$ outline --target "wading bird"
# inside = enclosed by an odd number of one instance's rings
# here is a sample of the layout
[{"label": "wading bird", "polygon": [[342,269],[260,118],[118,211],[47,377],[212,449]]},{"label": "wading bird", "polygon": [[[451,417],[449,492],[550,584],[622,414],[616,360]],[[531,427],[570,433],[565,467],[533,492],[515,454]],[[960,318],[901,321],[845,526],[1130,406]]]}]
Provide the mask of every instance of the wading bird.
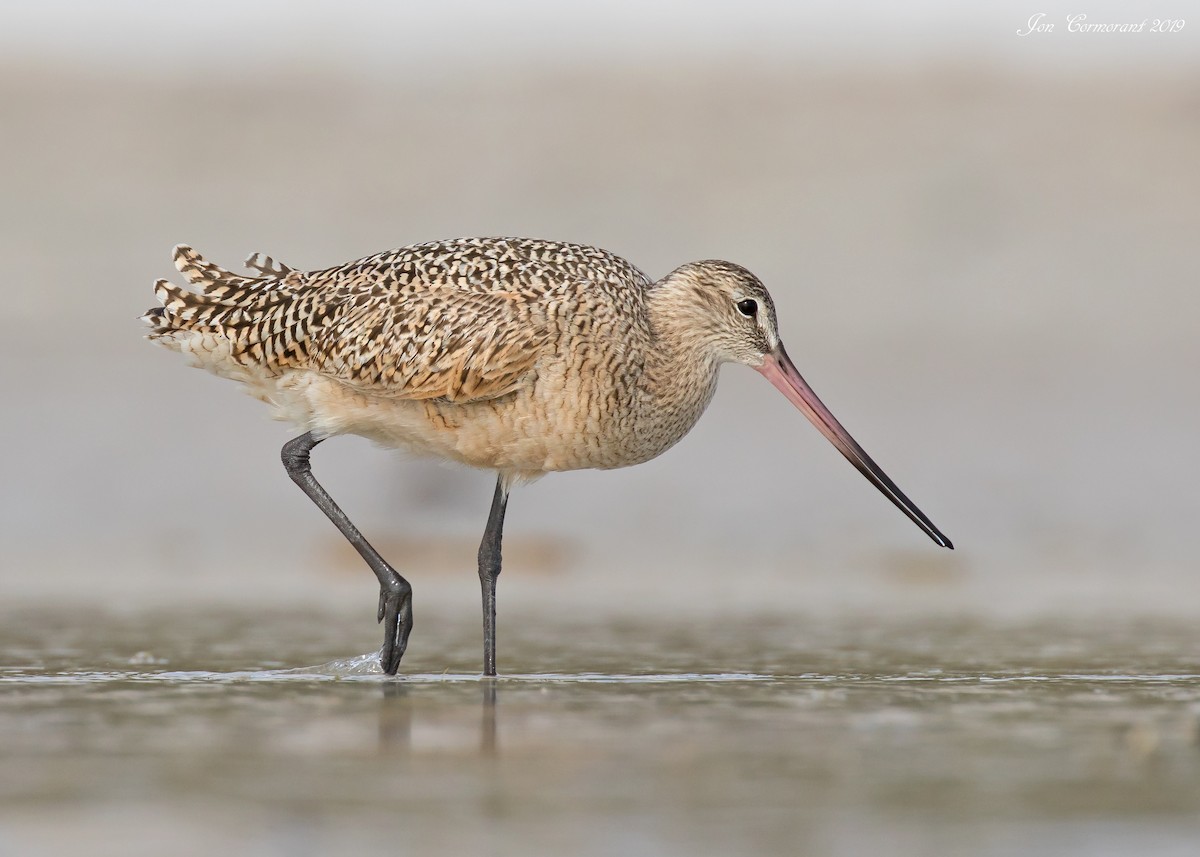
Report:
[{"label": "wading bird", "polygon": [[412,587],[366,540],[310,472],[310,451],[334,435],[355,434],[389,445],[498,472],[494,498],[477,558],[483,604],[485,675],[496,675],[495,600],[506,501],[512,484],[554,471],[627,467],[652,459],[679,441],[694,426],[715,392],[720,365],[730,362],[752,366],[778,388],[854,466],[941,547],[953,545],[855,442],[801,377],[780,342],[774,304],[764,285],[748,270],[723,260],[687,263],[655,283],[626,260],[598,248],[539,240],[467,238],[414,245],[323,270],[302,272],[255,253],[245,264],[254,276],[241,276],[207,262],[187,245],[175,247],[174,264],[198,292],[161,280],[154,287],[161,305],[145,313],[150,339],[185,355],[192,365],[239,382],[303,432],[283,446],[282,459],[289,475],[360,553],[381,584],[377,618],[385,627],[380,666],[390,675],[397,671],[412,627]]}]

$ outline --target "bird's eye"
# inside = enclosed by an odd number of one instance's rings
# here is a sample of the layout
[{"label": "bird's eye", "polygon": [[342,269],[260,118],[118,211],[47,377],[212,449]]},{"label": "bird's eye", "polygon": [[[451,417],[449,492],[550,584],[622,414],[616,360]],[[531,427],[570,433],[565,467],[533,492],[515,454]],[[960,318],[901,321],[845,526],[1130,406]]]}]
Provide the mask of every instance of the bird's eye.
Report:
[{"label": "bird's eye", "polygon": [[738,311],[746,317],[751,317],[755,316],[758,308],[757,302],[752,299],[745,299],[740,301],[736,304]]}]

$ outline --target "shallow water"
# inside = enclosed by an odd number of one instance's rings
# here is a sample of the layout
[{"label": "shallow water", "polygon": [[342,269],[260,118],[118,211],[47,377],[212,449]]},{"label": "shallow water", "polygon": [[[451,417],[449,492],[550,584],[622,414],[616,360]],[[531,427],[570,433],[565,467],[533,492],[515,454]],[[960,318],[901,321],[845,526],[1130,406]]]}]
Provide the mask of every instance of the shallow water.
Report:
[{"label": "shallow water", "polygon": [[428,616],[414,635],[406,675],[392,681],[346,643],[375,633],[362,616],[318,609],[260,614],[215,609],[188,613],[157,611],[93,617],[81,626],[49,611],[5,615],[0,647],[0,855],[89,854],[325,854],[329,853],[498,854],[1192,854],[1200,824],[1200,632],[1181,622],[1083,620],[1002,624],[936,618],[883,622],[877,618],[802,619],[769,615],[680,621],[504,615],[500,649],[502,677],[492,682],[478,677],[474,623]]}]

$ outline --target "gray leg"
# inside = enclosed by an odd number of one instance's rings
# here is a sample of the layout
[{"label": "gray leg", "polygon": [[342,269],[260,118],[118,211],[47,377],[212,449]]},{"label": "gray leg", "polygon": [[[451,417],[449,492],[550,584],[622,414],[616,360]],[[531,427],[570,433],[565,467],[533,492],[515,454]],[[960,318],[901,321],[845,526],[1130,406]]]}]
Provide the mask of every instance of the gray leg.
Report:
[{"label": "gray leg", "polygon": [[283,446],[281,457],[289,476],[333,523],[363,558],[375,574],[381,587],[377,618],[384,623],[384,642],[381,654],[381,666],[386,674],[395,675],[405,650],[412,628],[411,585],[393,569],[367,541],[311,473],[310,452],[324,438],[318,439],[310,432],[291,440]]},{"label": "gray leg", "polygon": [[504,476],[499,475],[487,525],[478,551],[478,571],[481,582],[482,592],[484,639],[484,676],[496,676],[496,581],[501,569],[501,542],[508,492]]}]

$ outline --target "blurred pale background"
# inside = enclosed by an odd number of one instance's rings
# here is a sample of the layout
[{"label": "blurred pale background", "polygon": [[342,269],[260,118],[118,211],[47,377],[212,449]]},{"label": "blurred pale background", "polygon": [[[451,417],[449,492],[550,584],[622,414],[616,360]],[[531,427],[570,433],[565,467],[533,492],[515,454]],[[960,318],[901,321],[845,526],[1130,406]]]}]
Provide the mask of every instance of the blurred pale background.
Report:
[{"label": "blurred pale background", "polygon": [[[292,433],[235,388],[144,342],[136,317],[150,305],[153,279],[172,275],[169,248],[185,241],[226,267],[261,249],[294,266],[319,268],[406,243],[463,235],[525,235],[597,244],[626,256],[656,278],[691,258],[730,258],[756,271],[776,295],[788,349],[815,388],[866,448],[959,547],[943,553],[875,492],[757,375],[729,367],[710,412],[688,439],[657,461],[628,471],[555,475],[513,495],[502,603],[554,595],[583,609],[607,591],[651,608],[712,597],[787,611],[944,606],[954,610],[1195,612],[1200,601],[1196,556],[1200,226],[1200,19],[1176,34],[1067,33],[1065,13],[1084,10],[1097,23],[1136,20],[1121,4],[892,4],[616,3],[585,10],[561,3],[301,4],[262,1],[197,5],[65,2],[0,6],[0,257],[5,275],[0,313],[0,379],[7,413],[0,425],[0,595],[8,604],[85,591],[102,606],[196,598],[338,598],[373,611],[373,582],[279,466],[278,448]],[[348,437],[321,447],[315,473],[424,596],[444,590],[464,614],[477,609],[473,555],[491,495],[491,475],[407,460]],[[1045,11],[1056,32],[1017,36],[1031,14]],[[1153,16],[1186,19],[1186,4],[1161,3]],[[676,591],[688,579],[703,585],[686,598]]]}]

